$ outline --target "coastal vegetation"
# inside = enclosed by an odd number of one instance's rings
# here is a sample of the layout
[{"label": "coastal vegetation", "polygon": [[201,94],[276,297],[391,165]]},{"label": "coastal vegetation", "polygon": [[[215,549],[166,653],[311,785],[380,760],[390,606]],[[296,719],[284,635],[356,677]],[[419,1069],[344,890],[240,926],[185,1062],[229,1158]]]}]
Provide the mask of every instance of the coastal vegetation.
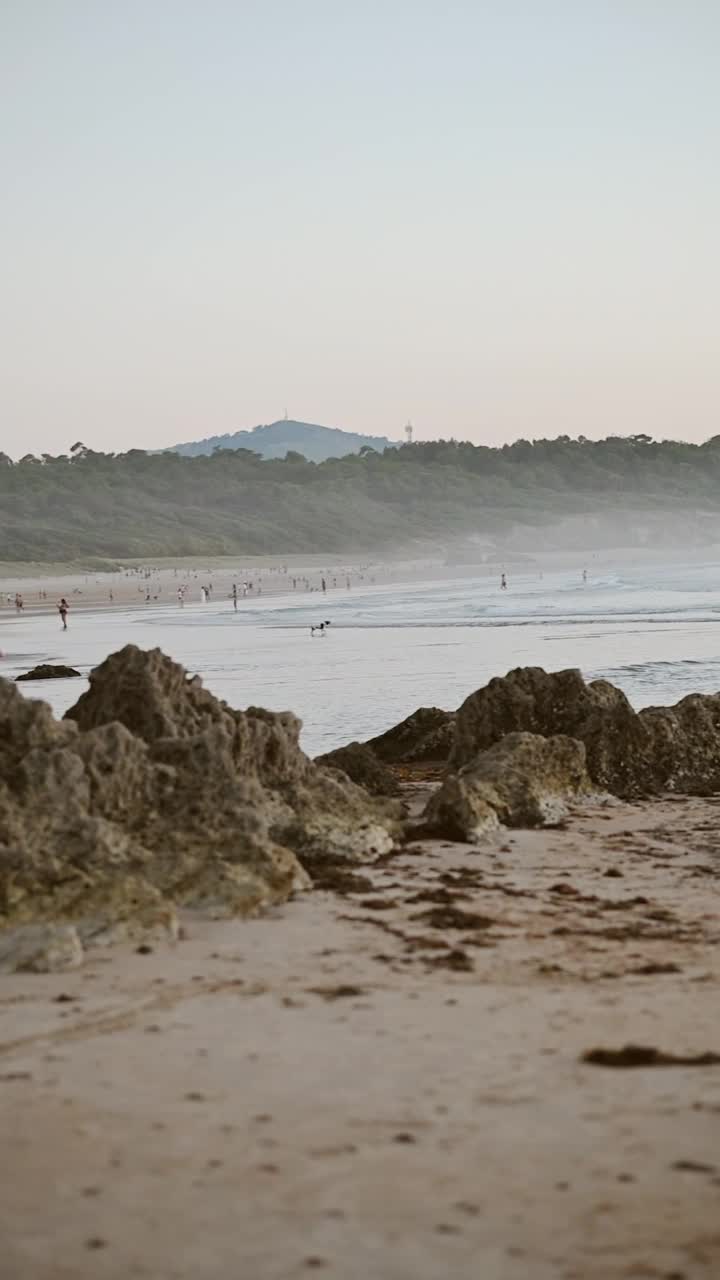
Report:
[{"label": "coastal vegetation", "polygon": [[699,545],[720,539],[720,435],[699,446],[637,435],[626,438],[527,440],[496,448],[451,440],[412,443],[376,452],[373,448],[317,464],[290,450],[283,459],[263,459],[250,449],[216,450],[212,455],[191,457],[134,450],[120,454],[103,454],[76,443],[67,455],[26,455],[16,462],[0,453],[0,559],[7,561],[86,558],[113,561],[136,557],[198,554],[383,551],[435,546],[471,556],[479,546],[518,550],[687,542]]}]

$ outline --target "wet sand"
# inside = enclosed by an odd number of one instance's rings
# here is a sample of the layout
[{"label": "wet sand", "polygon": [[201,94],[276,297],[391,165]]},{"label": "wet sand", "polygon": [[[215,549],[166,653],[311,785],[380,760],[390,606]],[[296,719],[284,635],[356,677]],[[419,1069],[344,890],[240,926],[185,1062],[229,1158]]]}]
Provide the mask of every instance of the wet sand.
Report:
[{"label": "wet sand", "polygon": [[127,945],[90,952],[83,969],[60,975],[14,975],[2,984],[0,1052],[3,1280],[236,1280],[283,1280],[317,1273],[338,1280],[612,1280],[616,1277],[709,1278],[720,1274],[720,1065],[615,1069],[584,1063],[584,1051],[636,1043],[680,1055],[720,1050],[717,874],[720,867],[719,800],[672,800],[595,808],[573,817],[564,829],[515,833],[481,849],[436,843],[411,846],[373,868],[355,868],[356,882],[330,872],[323,887],[256,921],[236,922],[185,916],[185,940],[140,954]]},{"label": "wet sand", "polygon": [[[15,615],[14,598],[18,591],[24,598],[25,613],[54,613],[60,596],[65,595],[73,611],[108,607],[110,600],[119,607],[143,607],[148,590],[152,604],[178,605],[178,586],[186,586],[188,603],[199,603],[202,585],[211,585],[213,601],[230,600],[233,584],[254,583],[246,598],[249,603],[265,596],[291,595],[297,598],[313,591],[322,594],[322,581],[325,577],[328,597],[346,592],[348,578],[353,589],[487,577],[498,582],[503,570],[511,580],[522,575],[570,571],[580,575],[584,567],[594,576],[628,564],[669,565],[696,555],[686,549],[611,548],[595,551],[567,549],[555,552],[503,552],[488,544],[464,560],[452,552],[385,555],[357,552],[347,555],[334,553],[313,554],[289,552],[282,556],[163,557],[142,565],[136,560],[120,571],[104,572],[71,564],[0,561],[0,621]],[[720,547],[703,547],[702,561],[720,561]]]},{"label": "wet sand", "polygon": [[[178,606],[178,588],[184,587],[187,604],[201,602],[201,586],[210,586],[213,601],[231,601],[233,584],[237,585],[239,608],[267,597],[285,596],[298,599],[311,594],[321,596],[324,578],[328,597],[351,590],[405,583],[447,579],[485,572],[499,575],[496,566],[475,565],[454,570],[445,565],[443,557],[389,560],[332,555],[313,555],[262,557],[177,558],[160,560],[142,568],[104,572],[94,572],[67,565],[29,565],[0,562],[0,618],[17,616],[13,599],[18,592],[24,599],[24,613],[55,613],[60,596],[67,597],[71,612],[115,606],[122,609],[145,607],[147,594],[150,604]],[[247,593],[242,595],[243,583],[247,584]]]}]

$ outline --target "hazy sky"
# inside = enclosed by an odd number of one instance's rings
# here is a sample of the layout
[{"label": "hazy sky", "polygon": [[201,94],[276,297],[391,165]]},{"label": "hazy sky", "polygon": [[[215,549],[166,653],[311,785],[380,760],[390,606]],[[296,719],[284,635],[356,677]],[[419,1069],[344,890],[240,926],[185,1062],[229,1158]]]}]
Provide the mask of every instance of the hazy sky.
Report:
[{"label": "hazy sky", "polygon": [[0,0],[0,231],[4,253],[0,291],[0,449],[64,452],[78,437],[95,449],[152,448],[289,416],[394,437],[411,416],[418,437],[452,435],[493,443],[524,436],[646,432],[698,440],[720,432],[720,363],[716,352],[720,293],[720,5],[717,0]]}]

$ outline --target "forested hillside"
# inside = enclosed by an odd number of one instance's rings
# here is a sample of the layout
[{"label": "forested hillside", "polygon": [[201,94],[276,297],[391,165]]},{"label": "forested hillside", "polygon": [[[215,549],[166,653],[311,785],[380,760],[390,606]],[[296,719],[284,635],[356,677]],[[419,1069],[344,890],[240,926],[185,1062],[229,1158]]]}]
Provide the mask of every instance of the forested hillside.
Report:
[{"label": "forested hillside", "polygon": [[449,441],[418,443],[314,464],[291,452],[282,460],[263,460],[247,449],[196,457],[133,451],[119,455],[98,454],[76,444],[69,457],[27,456],[15,464],[0,454],[0,560],[72,560],[96,556],[118,560],[149,556],[236,553],[403,551],[421,545],[447,548],[477,544],[531,550],[546,547],[720,541],[720,435],[701,446],[672,442],[654,443],[646,436],[591,441],[568,439],[524,441],[496,449]]}]

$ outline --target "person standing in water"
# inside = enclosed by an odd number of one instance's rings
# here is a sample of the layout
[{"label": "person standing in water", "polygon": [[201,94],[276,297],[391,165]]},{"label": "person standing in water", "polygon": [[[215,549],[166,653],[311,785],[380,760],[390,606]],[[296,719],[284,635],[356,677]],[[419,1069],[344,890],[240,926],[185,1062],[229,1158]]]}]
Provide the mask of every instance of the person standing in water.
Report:
[{"label": "person standing in water", "polygon": [[69,610],[69,604],[63,596],[58,606],[58,611],[62,621],[63,630],[67,630],[67,614]]}]

